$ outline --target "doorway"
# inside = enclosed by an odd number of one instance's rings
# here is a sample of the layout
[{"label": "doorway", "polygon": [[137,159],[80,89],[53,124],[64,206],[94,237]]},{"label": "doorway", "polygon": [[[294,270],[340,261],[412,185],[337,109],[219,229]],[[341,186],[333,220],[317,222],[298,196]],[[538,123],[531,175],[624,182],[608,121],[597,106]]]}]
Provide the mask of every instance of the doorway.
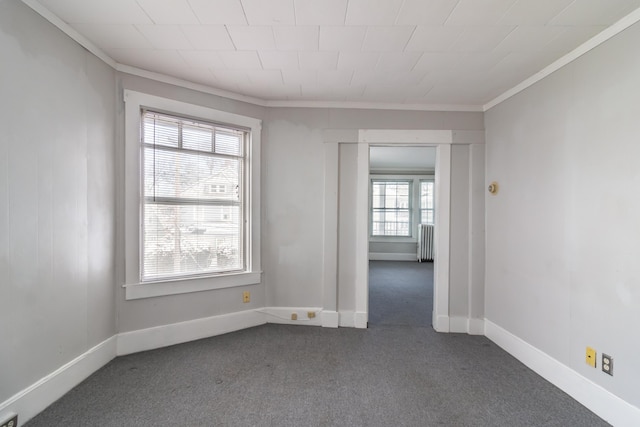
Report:
[{"label": "doorway", "polygon": [[376,325],[430,326],[432,322],[433,302],[433,263],[418,263],[417,251],[419,228],[422,224],[434,225],[435,207],[434,187],[436,162],[436,148],[421,146],[376,146],[369,147],[369,268],[368,283],[369,308],[368,324]]}]

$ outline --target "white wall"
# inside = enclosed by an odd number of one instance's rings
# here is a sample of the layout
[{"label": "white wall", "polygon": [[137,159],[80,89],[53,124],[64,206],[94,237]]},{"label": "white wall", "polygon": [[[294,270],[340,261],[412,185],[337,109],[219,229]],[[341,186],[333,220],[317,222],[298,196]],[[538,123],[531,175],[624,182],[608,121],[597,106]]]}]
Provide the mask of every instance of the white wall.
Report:
[{"label": "white wall", "polygon": [[[486,180],[500,183],[500,193],[486,198],[487,225],[486,266],[486,318],[494,324],[530,344],[589,380],[640,408],[639,382],[640,326],[640,169],[638,161],[640,157],[640,54],[640,23],[635,25],[521,93],[486,112],[487,167]],[[603,351],[615,358],[615,377],[610,377],[600,370],[600,355]],[[585,346],[598,350],[598,369],[590,368],[585,362]]]},{"label": "white wall", "polygon": [[112,69],[90,54],[23,4],[16,1],[2,1],[0,5],[0,140],[0,333],[3,347],[0,353],[0,403],[115,334],[114,265],[115,212],[114,155],[115,76]]}]

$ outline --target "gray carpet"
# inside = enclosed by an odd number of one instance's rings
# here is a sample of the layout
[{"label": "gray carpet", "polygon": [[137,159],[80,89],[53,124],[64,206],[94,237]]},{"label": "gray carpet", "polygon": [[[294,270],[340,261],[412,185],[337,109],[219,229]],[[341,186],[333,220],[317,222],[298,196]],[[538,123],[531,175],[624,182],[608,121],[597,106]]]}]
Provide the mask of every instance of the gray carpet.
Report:
[{"label": "gray carpet", "polygon": [[[175,346],[116,358],[28,423],[29,427],[62,425],[67,426],[515,426],[606,426],[604,422],[564,393],[534,373],[484,337],[461,334],[438,334],[429,326],[417,326],[373,324],[366,330],[271,324]],[[404,322],[414,315],[404,319],[382,315],[379,321]]]},{"label": "gray carpet", "polygon": [[433,300],[433,263],[428,262],[369,261],[369,325],[378,325],[430,326],[432,322]]}]

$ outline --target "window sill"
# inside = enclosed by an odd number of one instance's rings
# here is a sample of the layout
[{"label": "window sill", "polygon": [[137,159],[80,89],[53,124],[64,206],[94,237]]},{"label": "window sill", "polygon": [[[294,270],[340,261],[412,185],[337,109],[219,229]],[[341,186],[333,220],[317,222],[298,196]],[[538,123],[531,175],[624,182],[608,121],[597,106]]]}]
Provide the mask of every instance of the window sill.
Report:
[{"label": "window sill", "polygon": [[175,280],[129,284],[125,285],[125,300],[131,300],[196,292],[257,284],[261,283],[261,272],[244,272],[217,276],[186,278]]},{"label": "window sill", "polygon": [[373,236],[369,238],[369,242],[374,243],[416,243],[417,239],[413,237],[386,236]]}]

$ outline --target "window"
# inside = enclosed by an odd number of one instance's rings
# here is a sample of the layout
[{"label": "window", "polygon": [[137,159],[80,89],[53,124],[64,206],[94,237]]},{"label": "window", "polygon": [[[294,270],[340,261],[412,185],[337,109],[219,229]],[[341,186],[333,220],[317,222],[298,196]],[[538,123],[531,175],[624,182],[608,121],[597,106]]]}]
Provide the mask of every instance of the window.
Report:
[{"label": "window", "polygon": [[372,236],[411,236],[411,185],[412,181],[384,181],[372,180]]},{"label": "window", "polygon": [[261,120],[125,89],[124,201],[125,291],[126,300],[255,284],[261,283],[260,256],[260,142]]},{"label": "window", "polygon": [[[142,281],[181,276],[244,270],[245,250],[243,235],[244,188],[243,171],[248,131],[224,127],[201,121],[173,116],[148,110],[142,110],[143,179],[142,274]],[[238,189],[231,193],[225,193],[225,187]],[[210,191],[203,192],[204,187]]]},{"label": "window", "polygon": [[420,180],[420,222],[423,224],[434,224],[434,181]]}]

